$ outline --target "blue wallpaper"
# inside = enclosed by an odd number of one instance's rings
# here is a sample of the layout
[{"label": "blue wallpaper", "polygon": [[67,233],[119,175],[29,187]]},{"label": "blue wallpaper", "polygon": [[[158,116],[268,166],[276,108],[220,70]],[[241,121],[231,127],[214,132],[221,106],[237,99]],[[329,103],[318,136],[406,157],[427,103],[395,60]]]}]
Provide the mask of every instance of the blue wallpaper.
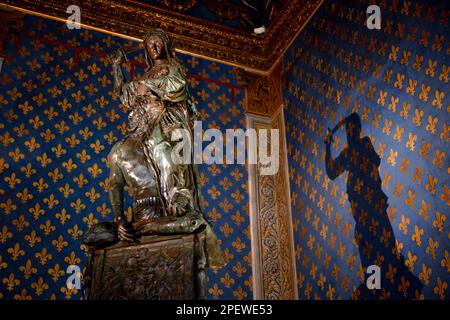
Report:
[{"label": "blue wallpaper", "polygon": [[[450,180],[449,150],[450,126],[449,80],[450,74],[449,20],[450,7],[447,1],[385,1],[374,3],[367,1],[325,1],[285,55],[283,88],[287,107],[287,138],[299,293],[300,299],[400,299],[405,298],[450,299],[450,234],[449,230]],[[374,292],[367,290],[365,268],[372,263],[381,267],[381,289]],[[369,30],[366,26],[366,7],[377,3],[381,9],[382,30]],[[331,143],[331,154],[337,161],[327,170],[325,140],[328,128],[333,129],[338,122],[355,112],[335,134]],[[358,127],[356,118],[360,119],[362,132],[359,140],[348,142],[346,134],[348,124],[350,133]]]},{"label": "blue wallpaper", "polygon": [[[107,191],[109,171],[106,165],[106,157],[112,145],[125,135],[127,127],[127,115],[113,91],[111,66],[101,58],[116,49],[119,44],[128,45],[128,41],[84,29],[71,31],[62,23],[27,16],[23,33],[15,43],[8,43],[7,58],[0,77],[0,299],[80,299],[80,291],[66,289],[66,270],[69,264],[76,264],[83,268],[87,261],[81,237],[93,223],[113,219]],[[251,267],[248,212],[247,171],[243,165],[199,165],[199,172],[205,212],[212,221],[226,255],[228,266],[216,274],[209,272],[209,298],[251,299]],[[178,54],[189,72],[190,91],[198,105],[204,128],[245,128],[243,104],[245,93],[243,88],[237,84],[234,68],[186,55]],[[141,54],[125,66],[131,75],[143,72],[145,58]],[[129,198],[126,207],[131,214]]]}]

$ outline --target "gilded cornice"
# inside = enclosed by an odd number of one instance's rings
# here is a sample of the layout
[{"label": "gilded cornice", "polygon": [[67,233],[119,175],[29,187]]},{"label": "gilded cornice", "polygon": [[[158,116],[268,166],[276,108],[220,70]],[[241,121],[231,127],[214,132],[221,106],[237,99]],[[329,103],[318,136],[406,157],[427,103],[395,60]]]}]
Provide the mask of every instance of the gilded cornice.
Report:
[{"label": "gilded cornice", "polygon": [[265,34],[259,35],[252,34],[212,22],[185,15],[150,5],[146,3],[128,0],[0,0],[0,6],[4,6],[22,11],[26,13],[41,15],[63,21],[70,15],[66,11],[69,6],[75,4],[81,7],[81,26],[133,39],[141,39],[147,29],[154,27],[160,27],[164,29],[172,36],[179,51],[218,61],[250,70],[254,72],[266,74],[283,54],[293,40],[324,0],[296,0],[288,1]]}]

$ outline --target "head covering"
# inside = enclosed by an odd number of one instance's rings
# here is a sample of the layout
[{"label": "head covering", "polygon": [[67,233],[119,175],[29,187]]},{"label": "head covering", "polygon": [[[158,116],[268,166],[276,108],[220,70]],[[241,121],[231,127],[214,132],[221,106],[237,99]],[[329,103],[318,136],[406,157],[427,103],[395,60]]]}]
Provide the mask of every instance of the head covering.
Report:
[{"label": "head covering", "polygon": [[164,46],[168,59],[172,62],[176,62],[179,64],[177,57],[176,59],[175,50],[172,41],[168,34],[166,32],[159,28],[154,28],[156,29],[150,29],[146,34],[144,38],[143,43],[145,50],[145,55],[149,69],[153,66],[153,62],[149,56],[148,56],[146,47],[149,40],[153,37],[157,37],[163,40]]}]

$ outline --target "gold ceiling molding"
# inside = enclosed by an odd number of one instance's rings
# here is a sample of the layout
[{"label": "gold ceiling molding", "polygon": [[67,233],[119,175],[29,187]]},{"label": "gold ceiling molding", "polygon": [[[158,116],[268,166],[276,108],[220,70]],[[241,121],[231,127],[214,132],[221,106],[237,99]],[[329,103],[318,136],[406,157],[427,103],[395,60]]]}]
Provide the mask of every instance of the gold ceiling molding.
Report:
[{"label": "gold ceiling molding", "polygon": [[77,4],[81,9],[81,26],[132,39],[142,39],[145,33],[149,28],[158,27],[165,29],[173,38],[177,48],[183,52],[247,69],[254,72],[266,74],[270,72],[273,67],[319,7],[324,0],[294,0],[288,1],[283,9],[277,16],[265,34],[259,35],[252,34],[222,25],[150,5],[146,3],[129,0],[0,0],[0,6],[63,21],[70,15],[66,11],[69,5]]}]

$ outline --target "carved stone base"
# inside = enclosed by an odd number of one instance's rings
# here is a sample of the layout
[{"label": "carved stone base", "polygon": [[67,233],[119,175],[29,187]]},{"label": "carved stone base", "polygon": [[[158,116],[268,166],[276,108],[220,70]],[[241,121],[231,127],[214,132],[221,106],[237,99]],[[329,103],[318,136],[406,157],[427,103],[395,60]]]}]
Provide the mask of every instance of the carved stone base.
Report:
[{"label": "carved stone base", "polygon": [[206,287],[206,283],[200,284],[198,274],[204,272],[204,252],[203,248],[204,234],[191,235],[157,236],[142,237],[138,244],[120,243],[105,249],[95,249],[91,251],[90,267],[85,278],[86,282],[86,298],[90,300],[132,300],[189,299],[204,298],[204,293],[201,289]]}]

